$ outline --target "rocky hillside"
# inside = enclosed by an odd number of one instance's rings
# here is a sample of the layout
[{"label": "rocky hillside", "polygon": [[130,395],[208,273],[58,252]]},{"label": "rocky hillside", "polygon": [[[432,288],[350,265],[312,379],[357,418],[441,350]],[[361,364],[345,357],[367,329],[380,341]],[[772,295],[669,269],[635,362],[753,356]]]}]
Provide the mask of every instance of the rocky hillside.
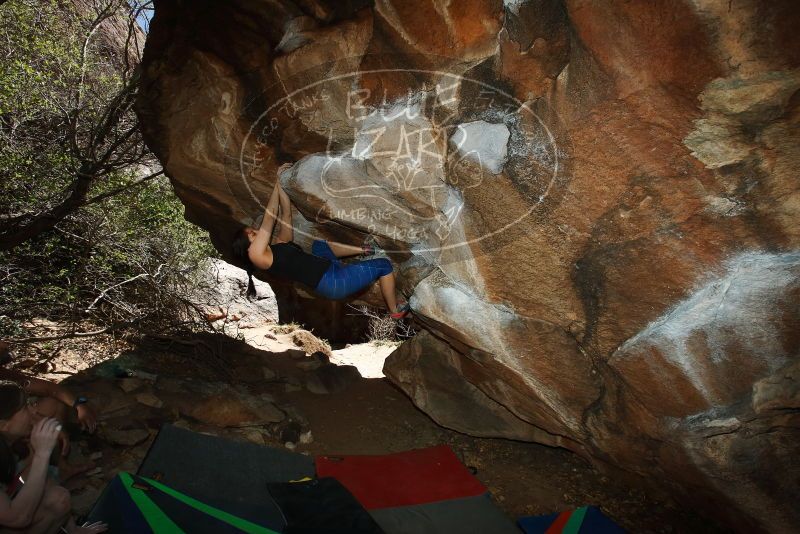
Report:
[{"label": "rocky hillside", "polygon": [[[384,372],[439,424],[471,434],[535,441],[561,447],[666,486],[692,506],[740,530],[790,531],[799,521],[800,464],[795,460],[800,426],[800,185],[796,171],[800,162],[800,8],[795,1],[664,0],[626,2],[569,0],[405,0],[294,0],[263,1],[158,0],[143,60],[143,82],[138,108],[149,144],[163,163],[191,220],[208,229],[217,248],[226,255],[234,228],[259,216],[282,161],[298,162],[280,178],[299,210],[294,220],[301,245],[318,236],[357,243],[373,233],[398,267],[400,284],[424,330],[390,357]],[[272,281],[284,316],[298,317],[327,337],[346,336],[351,327],[340,304],[323,303],[304,291]]]}]

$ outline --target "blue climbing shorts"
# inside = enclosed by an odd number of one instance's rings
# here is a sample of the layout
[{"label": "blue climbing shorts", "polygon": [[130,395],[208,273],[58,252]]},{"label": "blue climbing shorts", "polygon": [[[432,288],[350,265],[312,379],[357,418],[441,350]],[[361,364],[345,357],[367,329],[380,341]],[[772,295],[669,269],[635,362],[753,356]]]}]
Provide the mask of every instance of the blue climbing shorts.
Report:
[{"label": "blue climbing shorts", "polygon": [[393,272],[392,262],[385,258],[378,258],[360,261],[353,263],[344,263],[339,260],[324,240],[315,240],[310,248],[313,255],[331,260],[331,264],[320,280],[315,289],[316,293],[328,299],[336,300],[344,298],[358,292],[369,285],[380,277]]}]

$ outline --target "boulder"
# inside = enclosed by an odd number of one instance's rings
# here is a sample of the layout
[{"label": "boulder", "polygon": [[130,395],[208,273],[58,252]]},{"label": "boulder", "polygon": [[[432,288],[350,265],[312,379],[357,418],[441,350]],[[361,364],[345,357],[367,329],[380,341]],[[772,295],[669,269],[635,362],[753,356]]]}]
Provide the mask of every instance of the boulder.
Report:
[{"label": "boulder", "polygon": [[356,367],[348,365],[338,365],[327,363],[320,366],[310,371],[305,380],[306,389],[315,394],[328,394],[341,392],[360,380],[361,376]]},{"label": "boulder", "polygon": [[[296,242],[307,248],[315,237],[358,244],[371,234],[395,264],[399,289],[407,296],[421,331],[386,361],[385,373],[439,423],[472,434],[538,441],[568,448],[597,463],[651,479],[691,506],[741,531],[790,532],[800,520],[792,495],[800,493],[795,455],[798,430],[796,366],[800,349],[800,186],[796,172],[800,158],[800,5],[789,0],[744,3],[721,0],[629,2],[568,0],[468,0],[446,3],[424,0],[231,2],[158,0],[145,51],[137,107],[147,143],[162,161],[190,220],[207,229],[215,245],[228,260],[232,232],[260,216],[281,162],[295,163],[278,178],[298,208],[293,216]],[[324,303],[308,289],[259,274],[274,288],[282,320],[296,319],[329,340],[355,339],[360,328],[344,302]],[[380,295],[371,289],[350,301],[380,304]]]},{"label": "boulder", "polygon": [[252,394],[244,387],[235,388],[227,384],[219,382],[209,382],[193,380],[168,382],[163,379],[160,383],[159,397],[166,404],[176,409],[179,413],[202,423],[216,427],[233,428],[261,426],[282,421],[285,417],[284,413],[274,405],[270,396],[265,394]]},{"label": "boulder", "polygon": [[253,328],[278,321],[278,311],[274,293],[269,285],[258,279],[253,279],[256,295],[251,299],[246,296],[248,285],[248,276],[246,271],[216,258],[207,258],[201,268],[201,277],[197,285],[195,294],[190,299],[201,309],[206,311],[206,318],[210,323],[221,320],[236,322],[238,328]]},{"label": "boulder", "polygon": [[151,436],[147,429],[139,427],[130,428],[130,424],[121,427],[111,424],[105,424],[100,426],[100,436],[111,444],[128,447],[132,447],[144,442]]}]

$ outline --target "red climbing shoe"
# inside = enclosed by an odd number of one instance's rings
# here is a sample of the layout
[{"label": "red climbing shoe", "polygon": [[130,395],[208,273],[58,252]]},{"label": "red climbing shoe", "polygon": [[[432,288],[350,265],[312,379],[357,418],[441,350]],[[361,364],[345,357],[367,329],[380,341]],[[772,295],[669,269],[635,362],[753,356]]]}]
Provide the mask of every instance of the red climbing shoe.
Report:
[{"label": "red climbing shoe", "polygon": [[406,302],[402,302],[397,305],[395,312],[390,314],[390,318],[397,320],[405,318],[410,312],[410,305]]}]

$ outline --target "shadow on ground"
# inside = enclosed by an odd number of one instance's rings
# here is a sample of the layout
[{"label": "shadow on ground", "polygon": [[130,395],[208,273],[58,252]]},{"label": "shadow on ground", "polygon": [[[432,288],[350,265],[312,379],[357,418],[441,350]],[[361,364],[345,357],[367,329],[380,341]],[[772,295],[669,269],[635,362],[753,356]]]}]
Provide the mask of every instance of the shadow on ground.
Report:
[{"label": "shadow on ground", "polygon": [[95,366],[65,380],[63,384],[90,397],[99,414],[98,431],[93,435],[74,433],[70,463],[93,462],[94,468],[65,482],[73,492],[76,512],[88,512],[105,484],[120,471],[136,471],[161,425],[168,422],[193,430],[274,447],[288,447],[307,454],[383,454],[447,443],[467,466],[473,467],[500,507],[513,519],[526,515],[551,513],[587,504],[597,505],[626,529],[638,532],[709,532],[709,522],[679,508],[664,496],[649,495],[615,477],[602,474],[571,452],[535,444],[469,437],[440,427],[416,408],[406,396],[385,379],[362,379],[355,367],[330,365],[320,353],[309,355],[298,347],[280,352],[262,350],[222,335],[199,335],[190,339],[148,338],[116,358]]}]

